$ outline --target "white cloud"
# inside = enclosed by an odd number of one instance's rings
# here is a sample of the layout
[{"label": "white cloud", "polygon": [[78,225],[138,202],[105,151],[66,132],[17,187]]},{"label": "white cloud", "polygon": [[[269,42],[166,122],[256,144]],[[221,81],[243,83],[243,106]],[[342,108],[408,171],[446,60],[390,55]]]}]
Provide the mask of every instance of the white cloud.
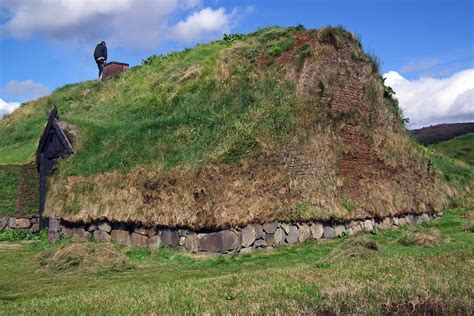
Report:
[{"label": "white cloud", "polygon": [[416,80],[408,80],[395,71],[390,71],[383,75],[386,79],[385,83],[393,88],[406,116],[410,119],[409,128],[416,128],[433,124],[444,123],[474,121],[474,69],[469,69],[455,73],[449,77],[441,79],[423,77]]},{"label": "white cloud", "polygon": [[214,10],[210,8],[206,8],[194,13],[185,20],[180,22],[175,26],[174,31],[175,38],[184,42],[189,42],[218,33],[224,33],[229,31],[230,27],[230,16],[226,14],[225,9],[221,8]]},{"label": "white cloud", "polygon": [[21,81],[11,80],[2,88],[2,92],[10,97],[17,100],[26,101],[30,101],[49,94],[50,93],[46,87],[40,83],[34,82],[30,80]]},{"label": "white cloud", "polygon": [[8,114],[12,112],[21,105],[20,104],[19,102],[7,102],[0,98],[0,121],[4,116],[4,115]]},{"label": "white cloud", "polygon": [[[118,45],[128,48],[153,48],[158,46],[161,41],[166,40],[194,41],[204,37],[221,34],[228,30],[237,17],[221,8],[214,10],[210,8],[200,9],[201,5],[201,0],[98,0],[34,0],[10,0],[0,5],[0,12],[8,12],[4,23],[0,29],[17,38],[26,38],[38,35],[43,35],[53,40],[70,42],[75,41],[84,42],[89,44],[105,40],[114,47]],[[185,15],[181,20],[177,17]]]}]

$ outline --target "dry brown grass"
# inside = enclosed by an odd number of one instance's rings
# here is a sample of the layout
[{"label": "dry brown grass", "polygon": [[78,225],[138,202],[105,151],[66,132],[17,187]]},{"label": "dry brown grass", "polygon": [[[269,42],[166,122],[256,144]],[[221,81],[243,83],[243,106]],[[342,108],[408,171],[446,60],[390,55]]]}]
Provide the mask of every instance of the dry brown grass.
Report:
[{"label": "dry brown grass", "polygon": [[443,236],[439,230],[433,228],[428,230],[415,230],[409,231],[401,237],[398,241],[401,245],[410,246],[414,245],[428,248],[440,246],[444,245],[450,241],[448,237]]},{"label": "dry brown grass", "polygon": [[38,261],[40,265],[58,272],[80,271],[90,273],[97,273],[109,271],[120,271],[133,267],[128,258],[113,244],[107,243],[100,243],[80,242],[65,245],[35,255],[34,259]]},{"label": "dry brown grass", "polygon": [[335,263],[343,261],[349,259],[357,257],[369,255],[375,253],[380,250],[380,244],[375,240],[370,239],[366,237],[356,237],[347,241],[337,248],[332,251],[328,258],[323,260],[324,263]]},{"label": "dry brown grass", "polygon": [[462,226],[461,229],[463,231],[474,233],[474,220],[472,220]]}]

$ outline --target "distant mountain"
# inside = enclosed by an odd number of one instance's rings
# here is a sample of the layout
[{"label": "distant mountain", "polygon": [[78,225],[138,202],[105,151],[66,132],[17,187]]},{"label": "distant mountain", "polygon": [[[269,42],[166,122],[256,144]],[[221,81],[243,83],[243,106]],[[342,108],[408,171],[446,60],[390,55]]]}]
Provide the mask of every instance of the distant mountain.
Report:
[{"label": "distant mountain", "polygon": [[433,125],[419,129],[412,130],[410,131],[418,141],[426,145],[433,144],[448,140],[461,135],[474,132],[474,122],[470,122],[466,123],[461,123],[443,124]]}]

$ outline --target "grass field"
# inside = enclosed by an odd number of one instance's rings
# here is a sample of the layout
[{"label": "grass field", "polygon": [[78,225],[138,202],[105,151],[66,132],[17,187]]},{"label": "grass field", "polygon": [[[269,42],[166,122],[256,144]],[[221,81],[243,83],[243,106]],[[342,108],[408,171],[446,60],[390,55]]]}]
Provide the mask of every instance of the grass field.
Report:
[{"label": "grass field", "polygon": [[461,160],[473,166],[474,166],[474,133],[470,133],[455,138],[450,140],[438,143],[430,146],[432,148],[443,153],[449,157]]},{"label": "grass field", "polygon": [[[439,313],[468,314],[473,312],[474,238],[472,231],[472,219],[465,216],[463,210],[450,210],[440,219],[416,227],[417,234],[436,232],[440,242],[429,248],[412,244],[404,245],[396,241],[405,240],[414,227],[367,234],[325,242],[308,242],[297,246],[258,252],[248,255],[196,257],[167,249],[149,251],[145,249],[115,248],[118,257],[125,255],[129,262],[120,269],[107,268],[103,263],[99,269],[82,269],[80,265],[65,261],[63,266],[53,268],[40,265],[36,258],[54,250],[72,245],[70,240],[52,247],[40,241],[25,244],[17,249],[4,250],[20,242],[1,243],[0,252],[0,314],[44,314],[53,315],[76,314],[140,314],[227,313],[307,313],[322,312],[365,313],[435,311]],[[355,241],[364,241],[371,246],[362,251]],[[88,243],[92,248],[100,245]]]}]

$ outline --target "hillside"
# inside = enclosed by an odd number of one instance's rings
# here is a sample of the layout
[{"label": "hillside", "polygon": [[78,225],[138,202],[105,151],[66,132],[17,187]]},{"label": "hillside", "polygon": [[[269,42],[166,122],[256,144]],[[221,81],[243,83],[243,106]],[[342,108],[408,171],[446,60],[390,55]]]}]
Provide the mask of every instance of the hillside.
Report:
[{"label": "hillside", "polygon": [[[111,220],[200,228],[224,227],[271,220],[336,220],[412,212],[441,211],[454,197],[467,196],[472,189],[473,170],[464,165],[454,167],[453,162],[430,157],[430,152],[417,145],[406,132],[397,100],[385,92],[376,58],[364,53],[360,41],[352,34],[341,28],[306,30],[301,27],[285,28],[271,27],[246,35],[227,35],[224,39],[166,56],[152,56],[127,73],[106,82],[92,81],[62,87],[49,96],[25,105],[0,122],[0,164],[22,164],[31,161],[45,120],[43,107],[57,104],[67,134],[71,136],[75,154],[60,164],[58,171],[51,180],[46,212],[73,221],[107,218]],[[460,170],[459,177],[447,179],[440,168]]]},{"label": "hillside", "polygon": [[463,161],[468,164],[474,167],[474,133],[470,133],[460,136],[456,137],[447,141],[440,142],[429,147],[432,148],[444,154],[449,157]]},{"label": "hillside", "polygon": [[440,143],[438,142],[446,141],[459,136],[469,133],[474,133],[474,121],[469,123],[461,123],[441,124],[433,125],[410,131],[418,141],[426,145]]}]

